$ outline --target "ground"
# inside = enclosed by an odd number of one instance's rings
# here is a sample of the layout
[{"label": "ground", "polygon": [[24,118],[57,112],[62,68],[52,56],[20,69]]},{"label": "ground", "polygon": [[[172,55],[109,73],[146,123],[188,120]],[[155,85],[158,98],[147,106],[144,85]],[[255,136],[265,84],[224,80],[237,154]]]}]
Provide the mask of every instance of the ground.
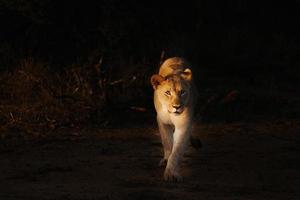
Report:
[{"label": "ground", "polygon": [[203,146],[199,151],[190,147],[185,156],[182,168],[184,179],[183,183],[170,183],[162,180],[163,169],[157,165],[162,156],[162,150],[157,128],[155,122],[118,128],[107,128],[63,129],[57,130],[57,134],[45,137],[31,138],[7,137],[1,140],[0,147],[0,199],[7,200],[36,200],[51,200],[70,199],[74,200],[115,199],[240,199],[300,199],[300,175],[299,120],[275,120],[271,121],[203,124],[195,122],[193,134],[201,139]]}]

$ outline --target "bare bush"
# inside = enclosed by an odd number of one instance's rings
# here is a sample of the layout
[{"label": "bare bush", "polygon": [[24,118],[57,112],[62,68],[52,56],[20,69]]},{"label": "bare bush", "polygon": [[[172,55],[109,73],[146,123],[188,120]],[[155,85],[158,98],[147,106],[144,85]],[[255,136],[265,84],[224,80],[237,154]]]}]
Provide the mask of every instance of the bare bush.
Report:
[{"label": "bare bush", "polygon": [[82,68],[72,68],[59,73],[55,73],[49,70],[47,64],[36,61],[30,58],[22,61],[18,67],[13,72],[2,75],[0,90],[1,92],[0,121],[2,129],[16,129],[31,133],[40,133],[47,132],[61,126],[74,126],[87,121],[94,110],[99,109],[98,106],[105,106],[101,103],[101,99],[98,98],[96,103],[88,75]]},{"label": "bare bush", "polygon": [[73,65],[60,71],[55,71],[51,70],[48,64],[30,58],[21,61],[19,65],[11,72],[7,72],[0,77],[0,127],[3,132],[18,132],[29,133],[35,135],[46,134],[59,127],[80,126],[89,122],[95,122],[99,125],[106,125],[109,121],[110,112],[116,108],[120,109],[119,105],[126,105],[128,109],[139,107],[136,100],[147,100],[147,89],[148,79],[146,74],[132,72],[120,77],[113,77],[112,74],[101,69],[102,60],[96,64]]}]

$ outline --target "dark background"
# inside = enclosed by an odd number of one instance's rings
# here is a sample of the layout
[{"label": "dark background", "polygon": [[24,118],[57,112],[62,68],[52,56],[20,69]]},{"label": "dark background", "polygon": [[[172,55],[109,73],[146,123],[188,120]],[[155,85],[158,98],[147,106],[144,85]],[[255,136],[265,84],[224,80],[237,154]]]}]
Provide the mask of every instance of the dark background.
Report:
[{"label": "dark background", "polygon": [[0,36],[1,46],[1,69],[7,69],[11,63],[17,59],[32,56],[59,64],[70,64],[76,62],[84,62],[91,53],[97,51],[98,55],[104,56],[106,62],[112,65],[120,65],[125,63],[152,62],[159,60],[161,51],[165,50],[168,56],[178,55],[187,57],[202,67],[213,67],[215,70],[234,67],[241,68],[266,67],[270,69],[279,68],[283,70],[291,70],[299,64],[298,54],[299,50],[299,1],[248,1],[244,0],[228,1],[205,0],[197,1],[189,1],[173,3],[165,1],[158,2],[154,1],[122,1],[118,0],[94,1],[79,1],[73,2],[64,0],[60,1],[40,0],[14,0],[8,1],[0,0],[1,30]]}]

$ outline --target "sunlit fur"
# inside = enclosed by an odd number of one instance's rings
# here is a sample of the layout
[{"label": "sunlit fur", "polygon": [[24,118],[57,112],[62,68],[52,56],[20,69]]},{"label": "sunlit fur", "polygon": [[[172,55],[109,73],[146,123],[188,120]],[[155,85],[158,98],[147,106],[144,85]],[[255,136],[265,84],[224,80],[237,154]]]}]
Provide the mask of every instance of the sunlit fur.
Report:
[{"label": "sunlit fur", "polygon": [[164,180],[178,181],[182,179],[182,178],[179,172],[179,166],[180,162],[189,140],[194,107],[196,99],[196,91],[192,79],[192,72],[189,64],[185,59],[177,57],[166,59],[166,61],[160,66],[159,74],[152,75],[151,82],[154,89],[154,103],[157,114],[157,121],[161,137],[164,150],[164,157],[159,164],[163,165],[165,162],[166,164],[164,175]]}]

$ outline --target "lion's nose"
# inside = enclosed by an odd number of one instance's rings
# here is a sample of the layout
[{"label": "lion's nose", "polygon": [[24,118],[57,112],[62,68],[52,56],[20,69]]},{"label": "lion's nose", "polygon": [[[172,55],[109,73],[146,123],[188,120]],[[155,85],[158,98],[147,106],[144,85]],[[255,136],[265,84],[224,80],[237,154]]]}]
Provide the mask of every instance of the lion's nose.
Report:
[{"label": "lion's nose", "polygon": [[173,108],[177,109],[176,110],[180,108],[182,106],[180,105],[173,105]]}]

